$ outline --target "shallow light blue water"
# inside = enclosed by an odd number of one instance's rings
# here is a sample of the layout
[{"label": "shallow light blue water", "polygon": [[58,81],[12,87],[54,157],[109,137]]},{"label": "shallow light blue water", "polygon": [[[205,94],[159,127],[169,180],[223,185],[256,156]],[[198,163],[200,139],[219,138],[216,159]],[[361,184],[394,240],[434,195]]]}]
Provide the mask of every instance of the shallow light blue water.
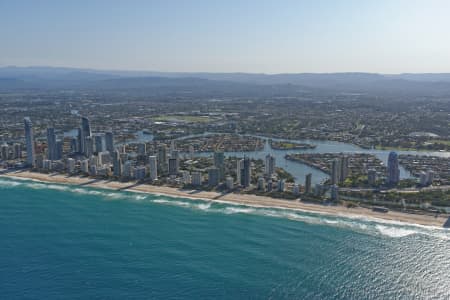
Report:
[{"label": "shallow light blue water", "polygon": [[450,230],[369,220],[344,218],[288,210],[256,208],[219,203],[209,203],[179,198],[114,191],[0,178],[0,291],[2,299],[61,299],[65,298],[100,299],[148,298],[169,299],[293,299],[444,299],[450,297]]}]

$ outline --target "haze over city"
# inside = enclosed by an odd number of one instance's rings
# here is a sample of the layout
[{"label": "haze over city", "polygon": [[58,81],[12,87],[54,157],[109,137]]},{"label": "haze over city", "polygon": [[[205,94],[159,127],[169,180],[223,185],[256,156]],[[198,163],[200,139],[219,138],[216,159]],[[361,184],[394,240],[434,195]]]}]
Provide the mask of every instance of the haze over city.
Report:
[{"label": "haze over city", "polygon": [[441,73],[450,71],[450,41],[448,37],[450,2],[443,0],[398,0],[362,1],[352,0],[334,1],[330,0],[308,1],[287,0],[283,1],[252,0],[246,1],[173,1],[98,1],[26,1],[20,0],[0,2],[0,34],[2,41],[0,52],[0,65],[79,67],[83,68],[184,72],[225,72],[274,73],[335,72],[402,73]]}]

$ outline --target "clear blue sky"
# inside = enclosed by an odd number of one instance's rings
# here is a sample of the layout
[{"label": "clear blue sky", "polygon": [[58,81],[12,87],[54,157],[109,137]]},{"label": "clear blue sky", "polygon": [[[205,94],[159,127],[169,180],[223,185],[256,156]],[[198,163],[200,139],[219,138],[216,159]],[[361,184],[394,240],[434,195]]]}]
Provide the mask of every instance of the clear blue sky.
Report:
[{"label": "clear blue sky", "polygon": [[277,1],[255,0],[127,0],[72,0],[28,0],[0,0],[0,65],[36,65],[84,67],[89,68],[169,71],[252,72],[278,73],[291,72],[331,72],[354,71],[389,73],[414,72],[450,72],[450,0],[281,0]]}]

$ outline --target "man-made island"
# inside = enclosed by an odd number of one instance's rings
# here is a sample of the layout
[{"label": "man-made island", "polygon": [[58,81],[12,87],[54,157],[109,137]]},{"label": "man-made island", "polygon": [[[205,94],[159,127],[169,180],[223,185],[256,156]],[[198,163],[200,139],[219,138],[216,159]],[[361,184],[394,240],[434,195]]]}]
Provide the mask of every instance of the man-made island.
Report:
[{"label": "man-made island", "polygon": [[306,150],[315,149],[316,145],[305,143],[290,142],[284,141],[277,141],[270,139],[269,142],[272,149],[279,150]]}]

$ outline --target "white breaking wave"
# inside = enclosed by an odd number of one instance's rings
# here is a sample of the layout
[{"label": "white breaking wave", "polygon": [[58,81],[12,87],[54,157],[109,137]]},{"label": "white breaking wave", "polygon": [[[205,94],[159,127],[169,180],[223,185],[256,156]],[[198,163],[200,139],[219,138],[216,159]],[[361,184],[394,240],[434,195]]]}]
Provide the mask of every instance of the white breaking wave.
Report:
[{"label": "white breaking wave", "polygon": [[13,187],[21,185],[23,183],[13,181],[5,180],[7,181],[3,180],[0,180],[0,186],[3,187]]},{"label": "white breaking wave", "polygon": [[372,219],[365,221],[360,218],[348,218],[344,216],[333,217],[319,214],[298,212],[286,209],[272,209],[252,207],[237,205],[228,205],[222,208],[223,204],[213,204],[210,202],[202,204],[197,204],[193,201],[188,202],[176,200],[171,200],[159,198],[151,201],[155,203],[185,207],[213,213],[234,214],[248,214],[287,219],[315,225],[324,225],[341,228],[345,228],[363,233],[386,236],[392,238],[401,238],[415,234],[419,234],[431,236],[446,240],[450,240],[450,231],[445,229],[426,228],[426,226],[416,227],[413,225],[406,225],[400,222],[390,221],[382,222],[385,220]]},{"label": "white breaking wave", "polygon": [[[334,227],[345,228],[365,233],[387,236],[391,238],[401,238],[416,234],[426,235],[436,237],[445,240],[450,240],[450,230],[446,229],[416,224],[407,224],[400,222],[360,216],[352,216],[342,215],[334,216],[330,214],[317,213],[313,212],[280,208],[271,208],[257,207],[235,204],[236,205],[225,202],[217,203],[187,199],[186,201],[176,200],[181,198],[158,195],[162,198],[150,199],[150,202],[165,205],[170,205],[199,210],[206,212],[228,214],[249,214],[269,217],[282,218],[305,223],[330,226]],[[51,184],[43,182],[27,180],[22,181],[4,180],[0,180],[0,187],[11,188],[18,186],[23,186],[34,189],[50,189],[71,192],[83,195],[93,195],[108,199],[113,199],[136,200],[141,201],[147,199],[149,195],[144,195],[140,193],[132,195],[121,192],[115,192],[99,190],[94,190],[82,187],[73,187],[66,185]]]},{"label": "white breaking wave", "polygon": [[229,206],[231,207],[227,207],[224,209],[224,213],[229,214],[243,213],[246,214],[250,213],[254,213],[256,209],[250,208],[245,208],[237,207]]},{"label": "white breaking wave", "polygon": [[159,199],[155,199],[151,201],[155,203],[156,203],[172,205],[176,206],[189,207],[196,207],[191,204],[192,203],[186,202],[175,200],[171,200]]},{"label": "white breaking wave", "polygon": [[414,230],[401,228],[391,226],[377,225],[376,224],[376,229],[382,234],[387,236],[396,238],[408,236],[414,234],[421,233],[419,232]]},{"label": "white breaking wave", "polygon": [[203,203],[205,204],[201,203],[203,204],[198,204],[197,207],[201,210],[206,210],[210,209],[211,205],[211,203]]},{"label": "white breaking wave", "polygon": [[141,195],[135,195],[134,198],[136,200],[140,200],[138,201],[142,200],[144,200],[148,197],[147,196]]}]

